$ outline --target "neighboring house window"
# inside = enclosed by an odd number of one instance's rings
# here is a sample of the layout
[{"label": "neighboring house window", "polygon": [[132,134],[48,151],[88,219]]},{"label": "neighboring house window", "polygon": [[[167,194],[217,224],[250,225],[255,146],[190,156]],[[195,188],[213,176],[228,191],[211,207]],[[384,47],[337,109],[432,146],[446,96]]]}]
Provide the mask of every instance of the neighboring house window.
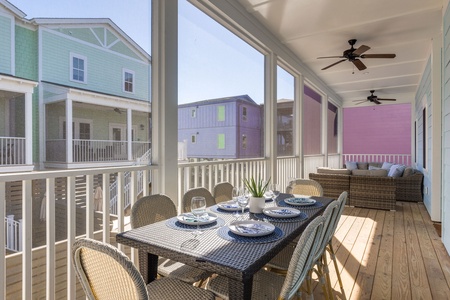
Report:
[{"label": "neighboring house window", "polygon": [[217,148],[220,149],[225,149],[225,134],[218,134],[217,137]]},{"label": "neighboring house window", "polygon": [[225,121],[225,106],[218,106],[217,109],[217,121]]},{"label": "neighboring house window", "polygon": [[245,122],[247,119],[247,107],[243,107],[242,114],[242,118]]},{"label": "neighboring house window", "polygon": [[123,84],[124,92],[127,92],[134,93],[134,72],[129,70],[124,69],[123,72]]},{"label": "neighboring house window", "polygon": [[90,124],[88,123],[80,123],[79,126],[79,138],[82,139],[90,139]]},{"label": "neighboring house window", "polygon": [[196,143],[196,135],[191,135],[191,143]]},{"label": "neighboring house window", "polygon": [[71,53],[70,56],[70,77],[71,81],[74,81],[83,83],[87,83],[87,76],[86,72],[87,68],[87,61],[86,57],[79,55]]},{"label": "neighboring house window", "polygon": [[242,135],[242,147],[243,149],[247,149],[247,137],[246,135]]},{"label": "neighboring house window", "polygon": [[196,118],[196,108],[192,108],[191,111],[191,116],[192,118]]}]

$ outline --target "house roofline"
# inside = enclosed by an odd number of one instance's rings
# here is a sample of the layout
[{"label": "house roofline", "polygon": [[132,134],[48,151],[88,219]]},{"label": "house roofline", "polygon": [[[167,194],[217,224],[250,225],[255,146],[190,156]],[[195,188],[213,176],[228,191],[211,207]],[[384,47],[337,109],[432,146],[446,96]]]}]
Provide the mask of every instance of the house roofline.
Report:
[{"label": "house roofline", "polygon": [[16,17],[21,18],[25,18],[26,16],[26,14],[21,10],[11,3],[5,0],[0,0],[0,4],[2,5],[16,15]]},{"label": "house roofline", "polygon": [[246,95],[241,95],[226,97],[210,99],[202,100],[199,101],[182,104],[178,106],[179,108],[195,106],[202,105],[209,105],[217,103],[231,102],[235,102],[240,101],[247,102],[250,104],[254,105],[258,105],[251,97],[245,94]]}]

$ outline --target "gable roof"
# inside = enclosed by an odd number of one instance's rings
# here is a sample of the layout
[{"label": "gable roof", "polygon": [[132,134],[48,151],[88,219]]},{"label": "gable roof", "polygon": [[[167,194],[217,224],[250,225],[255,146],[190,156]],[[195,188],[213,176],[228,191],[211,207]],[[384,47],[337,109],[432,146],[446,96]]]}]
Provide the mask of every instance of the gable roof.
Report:
[{"label": "gable roof", "polygon": [[26,15],[25,13],[9,2],[5,0],[0,0],[0,5],[4,6],[6,9],[13,13],[16,17],[20,18],[24,18]]},{"label": "gable roof", "polygon": [[220,98],[210,99],[187,103],[186,104],[182,104],[178,106],[179,108],[195,106],[217,104],[229,102],[235,102],[240,101],[245,102],[250,105],[259,106],[250,96],[246,95],[236,95],[238,96],[233,96]]},{"label": "gable roof", "polygon": [[38,26],[46,26],[50,28],[77,26],[75,27],[84,26],[84,27],[91,26],[101,26],[105,27],[109,29],[118,36],[122,37],[124,39],[125,43],[132,47],[139,55],[151,62],[151,56],[138,44],[131,38],[110,19],[108,18],[34,18],[29,21]]}]

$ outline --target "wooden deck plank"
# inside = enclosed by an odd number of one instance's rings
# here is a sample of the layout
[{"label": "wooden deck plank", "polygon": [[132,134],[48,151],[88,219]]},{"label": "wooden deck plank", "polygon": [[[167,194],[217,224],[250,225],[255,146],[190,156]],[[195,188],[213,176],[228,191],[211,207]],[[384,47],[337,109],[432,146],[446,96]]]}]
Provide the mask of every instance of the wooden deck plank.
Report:
[{"label": "wooden deck plank", "polygon": [[450,291],[446,280],[443,272],[437,258],[433,245],[426,229],[424,225],[424,221],[417,205],[414,206],[410,206],[412,213],[417,234],[418,238],[420,241],[420,247],[424,264],[428,279],[432,278],[432,280],[428,280],[428,282],[433,299],[450,299]]},{"label": "wooden deck plank", "polygon": [[394,233],[394,243],[393,262],[392,285],[392,299],[411,299],[411,289],[409,277],[409,272],[406,242],[404,224],[404,219],[403,214],[404,208],[403,203],[398,202],[396,208],[397,210],[395,214]]},{"label": "wooden deck plank", "polygon": [[362,300],[371,298],[372,289],[373,285],[377,259],[379,254],[379,250],[381,242],[383,227],[386,211],[380,210],[374,210],[375,214],[375,218],[373,220],[373,224],[364,254],[354,288],[351,295],[350,295],[349,299],[358,299]]},{"label": "wooden deck plank", "polygon": [[391,282],[392,272],[392,262],[393,244],[394,222],[394,212],[388,211],[390,212],[386,212],[385,221],[383,225],[383,231],[382,236],[375,274],[374,283],[372,292],[371,299],[392,299],[391,294],[392,286]]},{"label": "wooden deck plank", "polygon": [[411,205],[405,205],[404,209],[405,235],[406,239],[408,263],[409,267],[409,271],[411,287],[411,299],[432,299],[430,288],[419,244],[419,239],[417,234],[416,227],[414,224],[413,214],[411,209]]}]

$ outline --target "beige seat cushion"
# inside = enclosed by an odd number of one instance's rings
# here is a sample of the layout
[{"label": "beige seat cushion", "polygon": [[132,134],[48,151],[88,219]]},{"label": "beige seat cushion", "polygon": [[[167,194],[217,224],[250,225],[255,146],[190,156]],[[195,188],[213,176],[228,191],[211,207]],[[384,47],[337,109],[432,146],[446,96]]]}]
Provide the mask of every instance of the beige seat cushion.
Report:
[{"label": "beige seat cushion", "polygon": [[383,169],[375,170],[361,170],[357,169],[352,171],[352,175],[359,176],[371,176],[386,177],[388,173],[388,171]]},{"label": "beige seat cushion", "polygon": [[340,169],[322,168],[317,168],[317,173],[322,174],[334,174],[347,175],[351,175],[351,170],[344,169]]}]

